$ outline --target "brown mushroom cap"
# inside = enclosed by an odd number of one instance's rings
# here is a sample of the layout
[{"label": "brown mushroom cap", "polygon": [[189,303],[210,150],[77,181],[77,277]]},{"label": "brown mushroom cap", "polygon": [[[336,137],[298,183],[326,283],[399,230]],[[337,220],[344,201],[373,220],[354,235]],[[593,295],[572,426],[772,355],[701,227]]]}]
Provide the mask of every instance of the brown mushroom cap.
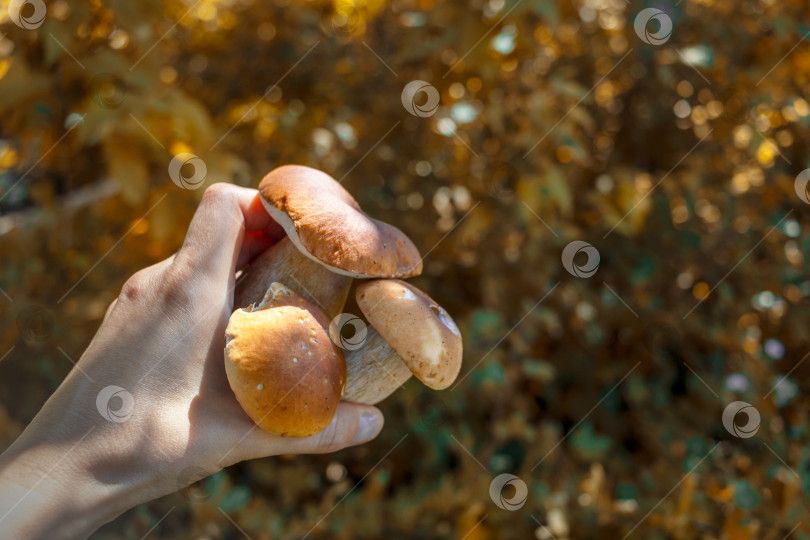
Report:
[{"label": "brown mushroom cap", "polygon": [[319,308],[278,283],[274,283],[258,309],[239,309],[232,314],[226,331],[225,368],[230,385],[238,401],[247,414],[263,429],[284,436],[306,437],[318,433],[327,427],[334,416],[346,379],[346,366],[342,351],[335,347],[324,329],[330,320]]},{"label": "brown mushroom cap", "polygon": [[274,169],[264,177],[259,188],[263,204],[270,214],[284,229],[287,235],[304,254],[337,273],[357,278],[386,277],[408,277],[420,274],[422,270],[422,261],[417,249],[407,236],[396,227],[371,218],[365,214],[354,199],[339,183],[326,173],[305,166],[289,165]]},{"label": "brown mushroom cap", "polygon": [[446,311],[422,291],[402,280],[372,280],[359,285],[355,293],[358,305],[370,323],[401,358],[415,376],[432,389],[444,389],[454,381],[460,370],[462,358],[462,341],[459,329]]}]

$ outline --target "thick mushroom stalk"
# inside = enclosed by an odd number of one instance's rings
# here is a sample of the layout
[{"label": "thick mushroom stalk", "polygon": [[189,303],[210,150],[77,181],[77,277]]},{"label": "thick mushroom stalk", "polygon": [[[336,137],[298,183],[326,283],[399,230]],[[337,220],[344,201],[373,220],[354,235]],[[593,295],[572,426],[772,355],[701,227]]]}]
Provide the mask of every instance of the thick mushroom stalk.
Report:
[{"label": "thick mushroom stalk", "polygon": [[[460,370],[463,346],[460,331],[448,313],[428,296],[414,286],[399,280],[374,280],[358,286],[356,293],[357,303],[373,328],[369,329],[363,347],[346,353],[347,381],[342,400],[368,404],[375,404],[383,400],[398,388],[413,374],[427,386],[437,390],[447,388],[456,378]],[[334,330],[329,331],[335,341]]]},{"label": "thick mushroom stalk", "polygon": [[361,349],[345,352],[347,371],[347,383],[342,400],[372,405],[379,403],[390,395],[405,383],[412,376],[412,372],[402,359],[374,328],[370,328]]},{"label": "thick mushroom stalk", "polygon": [[286,283],[307,300],[319,306],[331,319],[342,311],[351,286],[351,278],[331,271],[302,254],[289,238],[285,238],[259,256],[243,273],[238,280],[234,293],[234,307],[239,308],[260,302],[271,283],[277,282]]},{"label": "thick mushroom stalk", "polygon": [[285,230],[287,237],[264,253],[246,269],[235,288],[235,308],[243,307],[260,301],[271,282],[283,282],[309,300],[319,305],[332,318],[340,313],[347,297],[352,278],[407,277],[418,275],[422,269],[421,257],[412,242],[397,228],[369,217],[365,214],[351,195],[332,176],[308,167],[292,165],[277,168],[266,175],[259,186],[261,200],[268,212]]}]

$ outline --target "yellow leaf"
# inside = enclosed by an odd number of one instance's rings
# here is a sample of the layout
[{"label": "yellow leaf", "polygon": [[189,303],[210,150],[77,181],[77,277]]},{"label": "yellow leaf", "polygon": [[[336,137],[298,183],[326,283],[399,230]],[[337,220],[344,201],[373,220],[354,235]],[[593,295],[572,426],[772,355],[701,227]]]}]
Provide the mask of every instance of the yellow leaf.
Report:
[{"label": "yellow leaf", "polygon": [[149,189],[149,175],[146,161],[135,141],[124,137],[113,137],[105,140],[102,147],[107,160],[108,174],[121,186],[121,194],[125,201],[132,205],[142,204],[146,199]]}]

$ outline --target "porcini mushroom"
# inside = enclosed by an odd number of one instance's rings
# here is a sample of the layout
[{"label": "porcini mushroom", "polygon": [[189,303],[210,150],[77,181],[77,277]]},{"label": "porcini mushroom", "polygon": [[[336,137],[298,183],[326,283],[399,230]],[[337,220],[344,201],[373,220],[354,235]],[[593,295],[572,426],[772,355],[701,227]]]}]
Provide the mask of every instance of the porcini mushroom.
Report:
[{"label": "porcini mushroom", "polygon": [[447,312],[427,295],[412,285],[396,279],[383,279],[366,282],[357,287],[356,298],[359,307],[371,325],[364,344],[361,348],[347,352],[347,384],[343,396],[343,400],[375,405],[392,393],[413,374],[428,387],[437,390],[447,388],[459,374],[462,357],[462,341],[459,329]]},{"label": "porcini mushroom", "polygon": [[225,367],[228,380],[237,400],[248,415],[263,429],[282,436],[306,437],[318,433],[327,427],[334,416],[346,379],[346,366],[342,351],[335,347],[325,330],[330,321],[321,309],[280,283],[272,283],[260,305],[237,310],[231,316],[226,330]]},{"label": "porcini mushroom", "polygon": [[341,312],[353,278],[408,277],[421,273],[422,261],[416,248],[407,236],[395,227],[367,216],[354,199],[339,183],[326,173],[305,166],[289,165],[274,169],[264,177],[259,188],[261,199],[268,212],[285,230],[287,237],[264,253],[245,270],[236,286],[235,305],[241,307],[260,301],[270,282],[279,281],[286,283],[307,299],[316,303],[332,318]]}]

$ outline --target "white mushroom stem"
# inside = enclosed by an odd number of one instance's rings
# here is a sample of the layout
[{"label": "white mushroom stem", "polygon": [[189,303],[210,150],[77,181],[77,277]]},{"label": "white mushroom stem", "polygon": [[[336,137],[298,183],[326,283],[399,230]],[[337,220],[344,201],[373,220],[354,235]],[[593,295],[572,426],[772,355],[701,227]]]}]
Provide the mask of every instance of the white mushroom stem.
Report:
[{"label": "white mushroom stem", "polygon": [[239,309],[262,301],[271,283],[280,282],[322,308],[329,317],[334,317],[342,312],[351,284],[351,278],[335,273],[301,253],[289,238],[285,238],[257,258],[243,273],[237,282],[234,294],[234,308]]},{"label": "white mushroom stem", "polygon": [[342,400],[365,404],[373,405],[382,401],[405,383],[413,375],[401,358],[385,340],[373,328],[369,327],[365,342],[361,348],[353,351],[348,351],[346,355],[347,375],[347,383],[342,396]]}]

